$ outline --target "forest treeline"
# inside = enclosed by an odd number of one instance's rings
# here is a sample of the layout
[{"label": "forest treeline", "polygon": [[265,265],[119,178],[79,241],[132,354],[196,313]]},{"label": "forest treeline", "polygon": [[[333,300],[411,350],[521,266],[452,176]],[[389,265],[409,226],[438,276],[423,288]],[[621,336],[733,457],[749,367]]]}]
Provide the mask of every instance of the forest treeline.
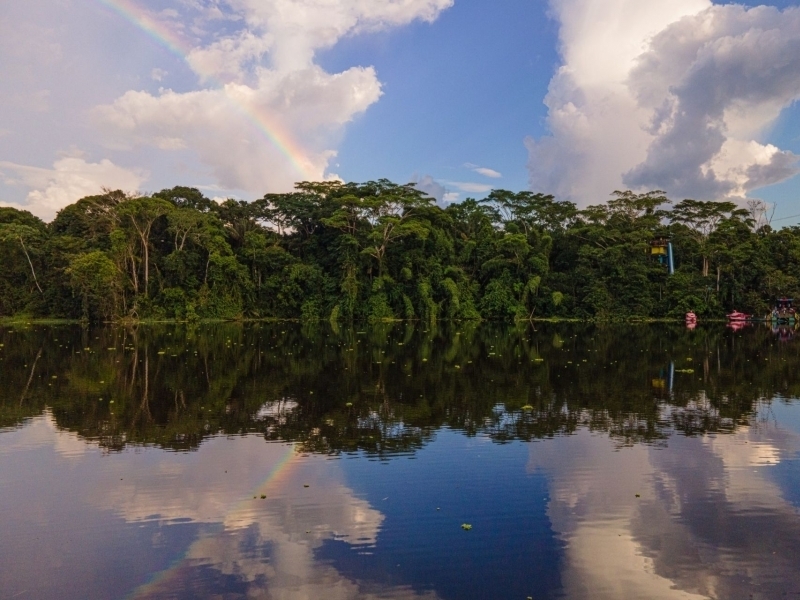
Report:
[{"label": "forest treeline", "polygon": [[[148,195],[130,195],[118,190],[84,198],[61,210],[50,224],[24,211],[0,207],[0,315],[106,320],[124,319],[289,318],[306,320],[477,319],[505,320],[556,317],[608,320],[636,317],[664,318],[680,316],[689,310],[710,318],[734,309],[766,314],[777,296],[800,294],[800,227],[773,229],[765,219],[765,205],[753,202],[747,210],[729,202],[670,201],[663,192],[615,192],[611,200],[583,209],[545,194],[494,190],[483,200],[468,199],[442,208],[416,187],[383,180],[364,183],[302,182],[291,193],[269,194],[256,201],[212,201],[195,188],[177,187]],[[649,253],[652,240],[669,236],[675,250],[674,276]]]}]

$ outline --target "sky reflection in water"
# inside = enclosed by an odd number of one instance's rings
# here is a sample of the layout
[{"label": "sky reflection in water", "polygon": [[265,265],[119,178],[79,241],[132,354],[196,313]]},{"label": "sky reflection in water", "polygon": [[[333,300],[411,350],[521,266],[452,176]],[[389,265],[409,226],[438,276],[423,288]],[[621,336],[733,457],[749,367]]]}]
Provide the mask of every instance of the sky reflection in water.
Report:
[{"label": "sky reflection in water", "polygon": [[490,326],[431,329],[400,325],[353,330],[279,325],[110,329],[4,327],[0,333],[0,531],[0,596],[12,598],[316,598],[772,598],[800,594],[800,463],[800,412],[796,403],[800,340],[781,341],[767,329],[724,330],[653,327]]}]

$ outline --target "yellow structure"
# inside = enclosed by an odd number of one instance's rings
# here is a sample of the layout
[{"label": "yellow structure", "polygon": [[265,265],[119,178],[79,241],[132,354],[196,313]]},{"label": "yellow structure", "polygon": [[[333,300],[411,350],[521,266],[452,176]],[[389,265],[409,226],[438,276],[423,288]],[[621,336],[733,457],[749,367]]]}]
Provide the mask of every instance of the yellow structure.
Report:
[{"label": "yellow structure", "polygon": [[669,243],[667,239],[663,238],[655,238],[651,243],[651,255],[656,256],[662,256],[666,257],[668,254],[668,249]]}]

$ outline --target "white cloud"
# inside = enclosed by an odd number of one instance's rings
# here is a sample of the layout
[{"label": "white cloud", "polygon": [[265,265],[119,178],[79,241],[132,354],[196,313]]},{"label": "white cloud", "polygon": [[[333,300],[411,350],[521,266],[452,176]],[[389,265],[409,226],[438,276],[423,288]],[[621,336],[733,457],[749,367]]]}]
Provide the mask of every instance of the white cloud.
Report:
[{"label": "white cloud", "polygon": [[[109,516],[142,525],[155,520],[161,529],[178,522],[195,522],[198,531],[178,562],[165,569],[153,581],[144,570],[130,581],[151,581],[136,589],[117,589],[118,595],[136,598],[170,596],[184,588],[178,573],[197,565],[231,577],[252,597],[346,600],[437,600],[434,591],[417,591],[406,585],[362,580],[318,557],[319,548],[332,540],[349,545],[354,553],[370,551],[375,545],[386,517],[346,485],[342,471],[323,456],[300,457],[286,444],[267,444],[261,436],[207,439],[194,453],[174,453],[148,447],[122,454],[114,469],[103,468],[104,459],[95,442],[87,442],[74,433],[60,430],[50,412],[32,419],[3,439],[2,452],[22,460],[51,453],[39,474],[57,490],[70,490],[74,519],[105,518]],[[41,564],[31,558],[42,550],[28,544],[20,548],[20,568],[4,574],[4,589],[39,589],[39,596],[47,596],[51,585],[64,584],[51,578],[42,579]],[[79,574],[90,571],[82,554],[68,551],[76,538],[87,547],[101,540],[85,529],[76,537],[54,535],[49,546],[66,572]],[[53,514],[48,498],[11,504],[20,523],[35,524],[36,530],[47,531]],[[83,485],[70,488],[81,472]],[[158,541],[138,538],[148,548]],[[132,549],[140,550],[135,539],[131,538]],[[132,573],[139,573],[139,565],[132,565]],[[104,562],[94,557],[94,568]],[[89,585],[86,590],[103,589]]]},{"label": "white cloud", "polygon": [[45,220],[51,220],[59,210],[83,197],[101,192],[103,188],[121,189],[127,191],[135,191],[147,177],[145,173],[123,168],[106,159],[96,163],[87,162],[84,158],[73,156],[66,156],[55,161],[52,169],[27,166],[0,160],[0,174],[4,174],[4,182],[9,185],[20,185],[31,189],[27,196],[26,205],[4,204],[7,206],[27,210]]},{"label": "white cloud", "polygon": [[502,174],[495,170],[490,168],[484,167],[470,163],[465,163],[463,166],[479,174],[489,178],[501,178]]},{"label": "white cloud", "polygon": [[502,174],[495,170],[488,168],[483,167],[479,167],[474,169],[474,171],[484,176],[491,178],[501,178]]},{"label": "white cloud", "polygon": [[263,38],[271,47],[271,66],[279,71],[307,69],[313,62],[314,53],[318,50],[331,47],[344,36],[365,31],[372,31],[405,25],[417,20],[432,22],[444,10],[452,6],[454,0],[405,0],[399,1],[345,0],[228,0],[234,10],[244,18],[249,30]]},{"label": "white cloud", "polygon": [[415,187],[424,192],[429,196],[433,198],[438,202],[441,202],[447,193],[447,189],[430,175],[426,175],[418,179],[416,176],[413,178]]},{"label": "white cloud", "polygon": [[785,179],[796,172],[796,156],[759,141],[783,109],[800,97],[800,9],[747,8],[737,5],[713,6],[709,0],[677,0],[671,3],[654,0],[550,0],[554,16],[559,20],[563,63],[551,82],[546,102],[551,135],[537,141],[527,139],[531,187],[585,204],[603,199],[610,191],[626,186],[645,189],[661,188],[673,195],[712,199],[744,195],[750,190]]},{"label": "white cloud", "polygon": [[649,148],[646,159],[625,176],[625,181],[635,186],[669,186],[679,194],[713,198],[729,195],[744,195],[751,189],[779,181],[796,173],[797,157],[774,146],[760,143],[755,139],[776,120],[782,109],[800,97],[800,8],[781,10],[764,6],[751,9],[735,5],[713,6],[695,17],[677,22],[658,34],[631,74],[631,88],[642,106],[652,111],[654,118],[650,129],[656,136]]},{"label": "white cloud", "polygon": [[[664,447],[641,444],[620,448],[619,442],[586,430],[568,438],[558,438],[530,447],[528,469],[544,473],[548,481],[548,516],[556,536],[566,541],[561,578],[566,598],[650,598],[667,600],[734,597],[738,593],[745,597],[777,580],[783,585],[799,580],[793,554],[779,549],[793,547],[799,530],[795,508],[776,483],[769,469],[783,457],[795,456],[800,440],[796,434],[760,423],[758,427],[739,427],[734,434],[688,437],[674,434]],[[771,543],[779,553],[753,558],[752,548],[762,540],[765,522],[773,533]],[[707,549],[727,549],[704,561]],[[664,413],[665,422],[671,421],[668,409]]]},{"label": "white cloud", "polygon": [[426,175],[420,178],[415,175],[412,179],[416,187],[435,199],[437,203],[440,207],[444,208],[448,205],[459,201],[461,194],[447,189],[446,187],[436,180],[430,175]]},{"label": "white cloud", "polygon": [[316,66],[302,72],[282,74],[272,71],[264,72],[255,86],[230,83],[221,88],[182,93],[166,90],[159,94],[130,91],[111,104],[95,108],[94,115],[114,146],[145,144],[164,150],[191,148],[212,171],[218,183],[224,187],[258,193],[290,190],[295,182],[303,179],[324,180],[329,162],[336,154],[328,145],[341,131],[342,127],[379,98],[382,89],[372,68],[352,68],[342,73],[328,74]]},{"label": "white cloud", "polygon": [[370,0],[228,0],[223,11],[219,2],[192,2],[192,10],[206,11],[204,19],[224,18],[235,24],[236,29],[188,52],[188,63],[210,88],[181,93],[163,89],[158,95],[131,90],[109,105],[97,107],[93,113],[113,148],[143,144],[165,150],[192,149],[212,172],[218,184],[229,189],[259,194],[269,191],[287,191],[300,179],[324,179],[334,176],[327,171],[345,126],[382,96],[381,84],[373,67],[354,67],[338,73],[328,73],[314,62],[316,51],[330,47],[346,35],[404,25],[416,20],[432,21],[454,0],[412,0],[375,2]]},{"label": "white cloud", "polygon": [[451,204],[459,201],[461,194],[457,192],[446,192],[443,196],[441,202],[444,205]]},{"label": "white cloud", "polygon": [[168,71],[158,68],[153,68],[151,72],[151,78],[155,81],[161,82],[168,74]]}]

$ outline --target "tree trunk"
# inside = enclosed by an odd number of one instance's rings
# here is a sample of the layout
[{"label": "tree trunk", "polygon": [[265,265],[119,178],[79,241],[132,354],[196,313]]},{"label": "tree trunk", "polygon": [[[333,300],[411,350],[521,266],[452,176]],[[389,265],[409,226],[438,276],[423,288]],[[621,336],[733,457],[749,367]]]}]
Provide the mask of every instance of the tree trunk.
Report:
[{"label": "tree trunk", "polygon": [[31,269],[34,281],[40,293],[43,294],[43,291],[38,282],[33,265],[26,248],[22,237],[20,235],[19,239],[24,253],[29,263],[30,269]]},{"label": "tree trunk", "polygon": [[89,307],[88,294],[84,288],[82,295],[82,320],[88,322],[89,320]]},{"label": "tree trunk", "polygon": [[145,287],[145,296],[149,298],[149,251],[148,236],[142,236],[143,252],[144,259],[145,265],[144,277]]},{"label": "tree trunk", "polygon": [[139,291],[138,271],[133,253],[131,248],[129,245],[128,250],[128,255],[130,259],[131,265],[131,270],[132,280],[134,287],[135,295],[138,295]]},{"label": "tree trunk", "polygon": [[38,361],[41,357],[42,353],[42,348],[40,347],[32,366],[29,378],[20,399],[19,404],[21,406],[27,394],[31,384],[35,371]]}]

